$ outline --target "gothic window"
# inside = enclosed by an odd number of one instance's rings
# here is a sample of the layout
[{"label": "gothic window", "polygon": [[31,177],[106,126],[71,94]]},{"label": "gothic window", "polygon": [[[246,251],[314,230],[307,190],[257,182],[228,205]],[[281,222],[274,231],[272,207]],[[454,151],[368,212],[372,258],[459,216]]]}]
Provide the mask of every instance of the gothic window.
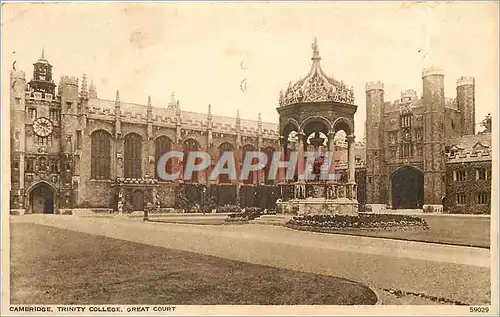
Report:
[{"label": "gothic window", "polygon": [[456,201],[457,205],[462,205],[466,204],[466,195],[464,193],[460,193],[456,195]]},{"label": "gothic window", "polygon": [[98,130],[93,132],[91,136],[91,179],[110,179],[111,150],[111,137],[108,132],[102,130]]},{"label": "gothic window", "polygon": [[[225,152],[231,152],[233,151],[233,147],[230,143],[224,142],[219,147],[219,157]],[[228,174],[219,174],[219,183],[230,183],[230,179]],[[227,168],[227,162],[224,166],[221,167],[226,168]]]},{"label": "gothic window", "polygon": [[488,204],[489,202],[489,194],[487,193],[480,193],[476,195],[476,204]]},{"label": "gothic window", "polygon": [[29,173],[34,172],[35,170],[35,160],[32,158],[27,158],[26,161],[26,172]]},{"label": "gothic window", "polygon": [[142,178],[142,137],[135,133],[130,133],[125,136],[124,149],[124,177],[129,178]]},{"label": "gothic window", "polygon": [[57,159],[52,158],[51,160],[50,158],[49,164],[51,173],[59,173],[59,160]]},{"label": "gothic window", "polygon": [[400,153],[400,157],[404,158],[407,157],[412,157],[413,155],[413,148],[411,144],[402,144],[401,147]]},{"label": "gothic window", "polygon": [[37,109],[35,108],[29,108],[28,112],[30,120],[35,120],[37,117]]},{"label": "gothic window", "polygon": [[266,147],[264,150],[265,153],[267,157],[267,163],[265,167],[264,168],[264,176],[265,184],[269,185],[273,184],[273,180],[269,179],[269,174],[270,168],[275,150],[274,148],[270,147]]},{"label": "gothic window", "polygon": [[[190,152],[198,151],[200,150],[200,146],[198,142],[196,140],[192,139],[188,139],[184,141],[183,146],[184,150],[183,163],[183,168],[184,172],[187,164],[187,159]],[[190,180],[187,181],[198,182],[199,180],[199,172],[196,171],[192,173],[192,176]],[[200,162],[200,158],[196,158],[195,164],[199,164]]]},{"label": "gothic window", "polygon": [[[171,148],[172,142],[170,138],[166,136],[161,136],[156,139],[155,144],[155,174],[156,178],[158,178],[157,165],[161,156],[167,152],[171,151]],[[169,175],[172,171],[172,159],[169,159],[166,164],[165,169]]]},{"label": "gothic window", "polygon": [[[242,150],[241,162],[243,163],[247,152],[255,151],[253,146],[251,145],[245,145]],[[244,184],[253,184],[254,180],[254,173],[256,172],[249,172],[248,178],[243,180]],[[251,164],[255,163],[256,159],[254,157],[251,163]]]},{"label": "gothic window", "polygon": [[50,146],[52,143],[52,135],[50,135],[46,137],[35,136],[35,142],[37,145],[46,146]]},{"label": "gothic window", "polygon": [[461,181],[465,181],[466,179],[466,171],[462,170],[458,170],[460,171],[453,171],[455,172],[454,179],[454,180]]},{"label": "gothic window", "polygon": [[407,128],[411,127],[411,115],[404,115],[400,117],[401,128]]},{"label": "gothic window", "polygon": [[476,169],[476,180],[485,180],[487,179],[486,170],[487,169],[481,168],[480,169]]},{"label": "gothic window", "polygon": [[82,131],[77,131],[76,134],[76,146],[77,150],[81,150],[82,144]]},{"label": "gothic window", "polygon": [[51,121],[55,122],[60,120],[60,109],[52,108],[49,112],[49,117]]}]

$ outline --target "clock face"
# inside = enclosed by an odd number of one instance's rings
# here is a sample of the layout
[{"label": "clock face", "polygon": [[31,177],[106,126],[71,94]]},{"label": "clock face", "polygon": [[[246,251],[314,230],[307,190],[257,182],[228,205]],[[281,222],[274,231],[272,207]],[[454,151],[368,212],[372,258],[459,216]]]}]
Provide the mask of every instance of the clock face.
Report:
[{"label": "clock face", "polygon": [[53,128],[52,122],[48,119],[44,117],[43,117],[36,119],[33,124],[33,129],[36,135],[40,137],[45,137],[49,136],[52,132]]}]

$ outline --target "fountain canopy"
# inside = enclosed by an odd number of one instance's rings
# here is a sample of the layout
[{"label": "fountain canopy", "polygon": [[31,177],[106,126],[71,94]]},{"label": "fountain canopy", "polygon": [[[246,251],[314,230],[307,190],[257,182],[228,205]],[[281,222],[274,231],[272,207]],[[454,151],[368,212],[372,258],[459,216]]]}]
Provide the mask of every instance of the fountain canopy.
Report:
[{"label": "fountain canopy", "polygon": [[316,38],[312,44],[313,54],[311,59],[313,62],[309,73],[302,79],[293,84],[290,81],[288,88],[280,92],[279,105],[281,107],[297,103],[331,102],[350,104],[354,104],[354,95],[353,88],[347,87],[344,83],[326,75],[322,69],[320,63],[321,57],[320,57]]}]

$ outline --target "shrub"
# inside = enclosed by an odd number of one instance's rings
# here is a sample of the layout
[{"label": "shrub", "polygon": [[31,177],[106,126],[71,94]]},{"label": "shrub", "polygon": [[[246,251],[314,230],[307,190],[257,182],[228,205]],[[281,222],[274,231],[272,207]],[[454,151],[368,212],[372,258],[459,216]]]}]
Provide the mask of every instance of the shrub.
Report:
[{"label": "shrub", "polygon": [[132,204],[128,201],[127,200],[123,206],[123,212],[126,213],[130,213],[134,211],[134,208]]},{"label": "shrub", "polygon": [[427,222],[423,219],[417,217],[413,217],[405,215],[383,214],[367,214],[356,216],[340,215],[313,215],[297,216],[290,220],[287,224],[293,226],[303,226],[330,229],[336,230],[351,229],[407,229],[418,228],[426,230],[428,226]]},{"label": "shrub", "polygon": [[10,211],[10,215],[20,215],[20,212],[17,210],[15,210],[11,209]]},{"label": "shrub", "polygon": [[72,215],[73,214],[71,210],[69,209],[67,209],[63,211],[62,215]]}]

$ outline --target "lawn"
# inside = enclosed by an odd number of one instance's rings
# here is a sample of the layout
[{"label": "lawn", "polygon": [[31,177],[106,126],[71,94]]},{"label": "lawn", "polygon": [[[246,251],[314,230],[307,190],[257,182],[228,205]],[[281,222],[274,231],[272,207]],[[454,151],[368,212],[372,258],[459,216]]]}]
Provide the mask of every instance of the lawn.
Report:
[{"label": "lawn", "polygon": [[318,230],[310,228],[303,228],[301,229],[329,233],[348,234],[375,237],[398,239],[427,242],[449,244],[488,248],[490,247],[490,217],[467,216],[427,215],[420,215],[417,217],[425,219],[429,226],[429,230],[401,231],[378,231],[356,230],[340,231],[322,230]]},{"label": "lawn", "polygon": [[11,304],[154,304],[219,305],[223,304],[274,305],[335,305],[374,304],[377,300],[375,294],[363,285],[339,278],[257,265],[178,250],[168,249],[33,224],[19,223],[11,225]]}]

